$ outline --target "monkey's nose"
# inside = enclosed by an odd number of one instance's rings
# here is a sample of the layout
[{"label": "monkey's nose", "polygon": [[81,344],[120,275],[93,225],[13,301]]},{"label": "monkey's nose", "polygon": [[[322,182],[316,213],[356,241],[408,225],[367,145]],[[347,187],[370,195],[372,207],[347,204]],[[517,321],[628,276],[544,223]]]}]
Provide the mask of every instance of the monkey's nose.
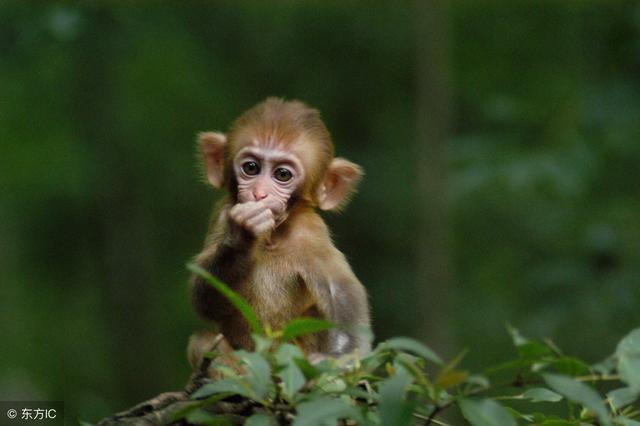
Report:
[{"label": "monkey's nose", "polygon": [[253,194],[256,201],[260,201],[266,198],[268,194],[266,192],[262,192],[254,191],[254,193]]}]

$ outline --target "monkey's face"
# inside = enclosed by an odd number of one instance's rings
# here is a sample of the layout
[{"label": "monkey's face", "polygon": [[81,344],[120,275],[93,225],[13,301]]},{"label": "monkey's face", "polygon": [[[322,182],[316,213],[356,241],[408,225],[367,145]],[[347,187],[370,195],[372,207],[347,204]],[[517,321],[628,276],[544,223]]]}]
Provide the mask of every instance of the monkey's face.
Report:
[{"label": "monkey's face", "polygon": [[233,168],[237,183],[237,199],[240,204],[251,201],[263,201],[269,205],[276,217],[284,215],[290,198],[301,186],[305,179],[304,168],[300,159],[289,150],[262,147],[256,144],[242,148],[235,156],[233,162]]},{"label": "monkey's face", "polygon": [[198,139],[207,180],[215,188],[227,188],[234,203],[241,204],[255,202],[266,204],[273,214],[277,225],[287,218],[287,209],[299,203],[311,207],[318,207],[323,210],[337,210],[346,204],[362,174],[361,167],[342,158],[334,158],[333,147],[328,131],[320,119],[318,112],[297,101],[288,102],[278,99],[270,98],[243,114],[232,124],[229,136],[216,132],[204,132],[199,134]]}]

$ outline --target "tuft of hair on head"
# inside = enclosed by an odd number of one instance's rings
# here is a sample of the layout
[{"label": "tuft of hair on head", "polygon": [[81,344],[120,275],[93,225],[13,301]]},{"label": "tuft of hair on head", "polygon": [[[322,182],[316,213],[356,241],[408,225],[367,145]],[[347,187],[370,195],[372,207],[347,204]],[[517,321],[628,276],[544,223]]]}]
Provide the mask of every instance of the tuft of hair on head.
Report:
[{"label": "tuft of hair on head", "polygon": [[334,149],[330,133],[321,119],[319,111],[297,100],[288,101],[282,98],[270,97],[250,109],[240,116],[232,125],[228,133],[229,147],[228,154],[231,158],[244,146],[255,141],[266,147],[277,147],[291,150],[297,154],[305,166],[307,178],[307,184],[304,191],[309,193],[319,186],[322,177],[334,155]]}]

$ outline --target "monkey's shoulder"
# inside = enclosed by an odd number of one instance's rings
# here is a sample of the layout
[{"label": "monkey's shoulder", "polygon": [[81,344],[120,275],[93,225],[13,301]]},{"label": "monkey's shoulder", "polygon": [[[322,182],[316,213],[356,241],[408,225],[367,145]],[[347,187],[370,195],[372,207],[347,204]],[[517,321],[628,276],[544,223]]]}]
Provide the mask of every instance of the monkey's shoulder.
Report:
[{"label": "monkey's shoulder", "polygon": [[274,237],[271,245],[267,244],[264,249],[274,256],[280,259],[284,256],[290,263],[301,262],[308,264],[311,259],[327,259],[331,257],[338,257],[342,256],[333,243],[327,226],[320,216],[316,213],[312,211],[299,214],[287,221]]},{"label": "monkey's shoulder", "polygon": [[311,244],[324,244],[331,241],[329,229],[323,220],[318,216],[301,226],[298,226],[293,233],[293,242],[303,242]]}]

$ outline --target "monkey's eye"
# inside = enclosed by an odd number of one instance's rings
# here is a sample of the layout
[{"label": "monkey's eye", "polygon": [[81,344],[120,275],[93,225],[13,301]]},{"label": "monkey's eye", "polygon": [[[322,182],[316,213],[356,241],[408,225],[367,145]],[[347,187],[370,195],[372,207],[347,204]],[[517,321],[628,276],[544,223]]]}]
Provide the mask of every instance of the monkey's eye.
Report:
[{"label": "monkey's eye", "polygon": [[259,164],[253,161],[249,161],[242,164],[242,169],[244,173],[251,176],[258,175],[260,172],[260,168]]},{"label": "monkey's eye", "polygon": [[274,173],[274,176],[278,181],[285,182],[289,181],[293,176],[291,171],[285,168],[280,168],[276,169]]}]

